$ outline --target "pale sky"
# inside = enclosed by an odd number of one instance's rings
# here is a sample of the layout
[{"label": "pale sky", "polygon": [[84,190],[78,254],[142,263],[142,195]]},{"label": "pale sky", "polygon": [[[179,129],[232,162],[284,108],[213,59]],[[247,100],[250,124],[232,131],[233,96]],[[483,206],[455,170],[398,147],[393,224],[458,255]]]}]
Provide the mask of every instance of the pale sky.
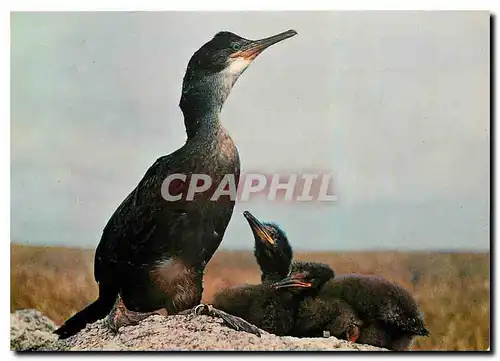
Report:
[{"label": "pale sky", "polygon": [[25,243],[96,247],[106,221],[156,159],[181,147],[186,137],[179,102],[183,74],[191,55],[217,32],[225,29],[252,40],[290,29],[297,29],[298,35],[264,51],[238,80],[223,110],[222,121],[239,149],[243,172],[252,171],[291,173],[306,170],[325,170],[334,174],[334,189],[340,200],[329,205],[255,201],[238,203],[221,248],[252,248],[253,239],[242,212],[248,209],[259,218],[280,223],[296,249],[331,250],[396,249],[489,250],[490,143],[489,106],[489,14],[485,12],[381,12],[208,12],[62,13],[13,13],[11,20],[11,240]]}]

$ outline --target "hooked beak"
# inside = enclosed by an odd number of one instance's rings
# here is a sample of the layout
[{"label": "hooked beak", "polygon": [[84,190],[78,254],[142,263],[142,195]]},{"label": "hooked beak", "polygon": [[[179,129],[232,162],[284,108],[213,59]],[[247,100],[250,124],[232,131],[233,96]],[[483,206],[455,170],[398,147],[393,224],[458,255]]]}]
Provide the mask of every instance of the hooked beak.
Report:
[{"label": "hooked beak", "polygon": [[247,220],[253,232],[261,241],[266,242],[271,245],[274,245],[275,243],[274,239],[272,238],[265,228],[263,224],[248,211],[245,211],[243,214],[244,216]]},{"label": "hooked beak", "polygon": [[239,50],[234,53],[230,55],[230,58],[237,58],[242,57],[246,60],[252,60],[256,58],[261,52],[270,46],[291,37],[296,35],[298,33],[294,30],[289,30],[267,38],[253,41]]},{"label": "hooked beak", "polygon": [[304,274],[295,274],[285,278],[284,279],[273,284],[273,287],[277,289],[288,288],[310,288],[312,287],[312,283],[304,281]]}]

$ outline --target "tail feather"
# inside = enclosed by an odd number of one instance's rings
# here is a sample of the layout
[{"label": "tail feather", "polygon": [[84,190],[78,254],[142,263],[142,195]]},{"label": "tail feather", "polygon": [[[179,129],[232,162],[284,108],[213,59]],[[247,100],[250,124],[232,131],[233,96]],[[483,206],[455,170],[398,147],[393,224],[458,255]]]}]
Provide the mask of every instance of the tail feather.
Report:
[{"label": "tail feather", "polygon": [[99,298],[91,304],[67,320],[61,327],[54,331],[55,334],[59,335],[59,339],[64,339],[74,335],[84,328],[85,328],[88,323],[92,323],[105,317],[111,310],[115,302],[118,292],[109,292],[103,293],[100,288]]},{"label": "tail feather", "polygon": [[422,326],[413,330],[415,334],[415,335],[426,336],[426,337],[430,335],[430,333],[428,329],[423,326]]}]

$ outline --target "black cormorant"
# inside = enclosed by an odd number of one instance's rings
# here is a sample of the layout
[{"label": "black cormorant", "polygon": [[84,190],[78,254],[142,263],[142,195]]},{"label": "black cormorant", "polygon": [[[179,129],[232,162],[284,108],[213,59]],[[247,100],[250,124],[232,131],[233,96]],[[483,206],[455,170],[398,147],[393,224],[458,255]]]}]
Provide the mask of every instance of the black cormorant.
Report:
[{"label": "black cormorant", "polygon": [[[223,105],[237,79],[260,52],[271,45],[295,35],[294,29],[271,37],[255,41],[246,39],[229,32],[220,32],[193,54],[189,62],[183,83],[180,107],[183,113],[187,136],[187,140],[183,147],[169,155],[160,157],[147,171],[137,186],[121,204],[112,216],[105,227],[95,255],[94,274],[99,286],[99,296],[97,300],[69,319],[56,332],[62,339],[73,335],[90,323],[102,318],[110,312],[119,295],[121,299],[110,322],[116,325],[138,320],[142,317],[124,317],[127,310],[145,314],[161,310],[163,314],[174,314],[192,307],[200,302],[202,294],[202,279],[205,267],[220,244],[233,211],[234,200],[227,196],[219,197],[217,201],[210,201],[214,188],[198,194],[191,201],[185,198],[186,189],[193,174],[209,175],[214,185],[218,185],[226,174],[233,175],[237,185],[240,172],[240,163],[237,150],[232,140],[219,121],[219,115]],[[181,194],[181,200],[168,202],[163,196],[163,184],[167,177],[174,174],[184,174],[187,178],[185,182],[172,183],[168,193]]]}]

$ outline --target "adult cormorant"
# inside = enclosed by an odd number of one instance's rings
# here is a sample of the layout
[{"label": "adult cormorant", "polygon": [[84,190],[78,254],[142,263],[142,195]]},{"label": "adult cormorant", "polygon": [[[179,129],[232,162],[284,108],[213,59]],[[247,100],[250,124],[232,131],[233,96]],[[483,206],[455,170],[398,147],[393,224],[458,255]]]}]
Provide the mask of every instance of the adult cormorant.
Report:
[{"label": "adult cormorant", "polygon": [[[209,175],[213,185],[218,185],[226,174],[233,175],[237,185],[240,172],[240,164],[237,150],[232,140],[220,123],[219,116],[223,105],[237,79],[254,59],[267,47],[297,34],[293,29],[274,36],[259,40],[248,40],[229,32],[220,32],[193,54],[189,62],[183,83],[180,107],[183,113],[187,136],[185,145],[171,154],[161,157],[149,168],[140,182],[113,214],[105,227],[95,255],[94,274],[99,286],[99,296],[97,300],[69,319],[56,332],[62,339],[73,335],[90,323],[106,316],[112,309],[119,294],[121,300],[111,318],[111,323],[117,325],[138,321],[142,316],[126,317],[126,313],[140,312],[146,315],[159,310],[164,314],[174,314],[192,307],[200,302],[202,294],[202,279],[205,267],[220,244],[233,211],[234,200],[227,196],[221,196],[215,201],[210,200],[214,192],[214,188],[195,195],[193,201],[186,198],[186,189],[193,174]],[[185,182],[171,183],[167,190],[162,188],[167,176],[181,174],[187,177]],[[181,195],[181,200],[167,201],[163,196],[168,189],[169,194]]]}]

